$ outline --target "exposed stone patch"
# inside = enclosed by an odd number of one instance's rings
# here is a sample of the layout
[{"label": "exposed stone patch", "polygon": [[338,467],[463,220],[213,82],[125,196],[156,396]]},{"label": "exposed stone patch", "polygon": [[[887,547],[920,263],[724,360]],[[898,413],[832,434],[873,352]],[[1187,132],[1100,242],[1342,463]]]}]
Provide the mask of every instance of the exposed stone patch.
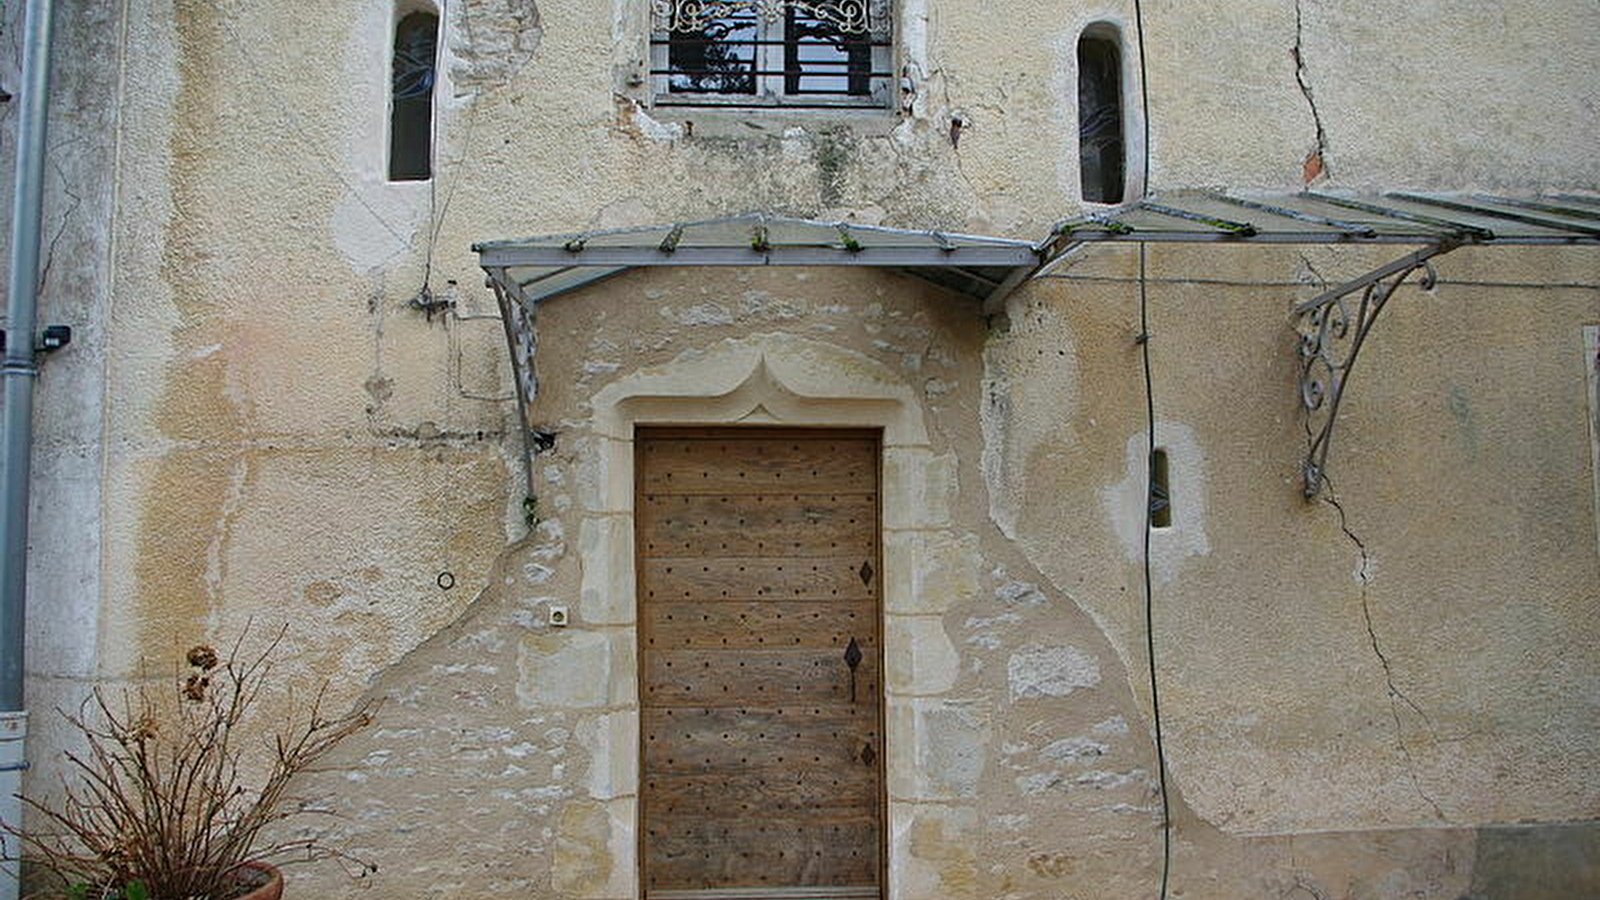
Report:
[{"label": "exposed stone patch", "polygon": [[974,633],[967,637],[965,643],[983,650],[997,650],[1006,643],[999,630],[1015,625],[1023,621],[1023,617],[1015,613],[1004,613],[998,616],[986,617],[969,617],[963,625]]},{"label": "exposed stone patch", "polygon": [[1084,738],[1077,737],[1058,740],[1042,748],[1038,753],[1042,758],[1056,762],[1072,762],[1095,758],[1104,755],[1108,749],[1107,745]]},{"label": "exposed stone patch", "polygon": [[1124,736],[1128,734],[1130,729],[1126,720],[1120,716],[1114,716],[1097,724],[1091,729],[1091,733],[1097,736]]},{"label": "exposed stone patch", "polygon": [[1017,581],[1008,581],[995,589],[994,596],[1003,603],[1027,606],[1038,606],[1045,603],[1046,599],[1034,584]]},{"label": "exposed stone patch", "polygon": [[638,134],[650,140],[668,142],[679,140],[685,136],[686,130],[681,123],[664,122],[652,117],[637,101],[618,101],[628,103],[631,110],[631,121]]},{"label": "exposed stone patch", "polygon": [[534,56],[543,34],[536,0],[460,0],[448,43],[453,60],[451,82],[461,92],[500,86],[511,80]]},{"label": "exposed stone patch", "polygon": [[712,301],[680,309],[665,307],[661,310],[662,316],[681,325],[689,327],[704,326],[725,326],[735,324],[734,314],[721,304]]},{"label": "exposed stone patch", "polygon": [[968,705],[945,704],[922,712],[919,733],[924,743],[918,762],[929,775],[930,784],[940,795],[960,797],[976,796],[987,758],[988,731],[986,717],[981,709]]},{"label": "exposed stone patch", "polygon": [[1011,655],[1008,666],[1011,700],[1066,696],[1076,689],[1092,687],[1101,682],[1098,662],[1090,655],[1075,647],[1030,645]]}]

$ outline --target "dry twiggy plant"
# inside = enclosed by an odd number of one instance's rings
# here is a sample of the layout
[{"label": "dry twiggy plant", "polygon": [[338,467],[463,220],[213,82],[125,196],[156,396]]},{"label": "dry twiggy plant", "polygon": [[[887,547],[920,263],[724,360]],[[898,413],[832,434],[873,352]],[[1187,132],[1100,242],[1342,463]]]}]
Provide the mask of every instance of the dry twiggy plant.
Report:
[{"label": "dry twiggy plant", "polygon": [[[243,653],[245,631],[223,659],[209,646],[197,646],[187,653],[188,671],[175,676],[171,695],[148,688],[124,689],[115,703],[98,687],[75,714],[60,713],[85,739],[86,751],[68,754],[59,807],[24,798],[38,823],[25,833],[10,823],[0,823],[0,859],[26,858],[57,882],[35,896],[169,900],[225,900],[242,892],[250,861],[281,863],[335,858],[359,876],[376,868],[311,839],[279,841],[262,834],[272,824],[310,811],[288,794],[291,779],[310,768],[341,741],[372,722],[377,705],[369,702],[342,716],[324,715],[325,683],[307,703],[295,704],[287,720],[264,728],[251,720],[273,670],[271,658],[286,633],[285,626],[257,653]],[[265,749],[265,764],[256,763]]]}]

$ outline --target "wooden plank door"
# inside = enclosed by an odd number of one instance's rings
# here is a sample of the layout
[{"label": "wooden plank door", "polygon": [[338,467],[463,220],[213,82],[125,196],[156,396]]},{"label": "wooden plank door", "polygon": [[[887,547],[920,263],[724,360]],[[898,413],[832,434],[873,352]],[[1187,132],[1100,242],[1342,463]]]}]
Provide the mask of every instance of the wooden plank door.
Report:
[{"label": "wooden plank door", "polygon": [[718,429],[640,429],[636,439],[636,542],[640,607],[642,878],[646,900],[881,897],[883,790],[880,605],[879,433],[863,431],[726,428]]}]

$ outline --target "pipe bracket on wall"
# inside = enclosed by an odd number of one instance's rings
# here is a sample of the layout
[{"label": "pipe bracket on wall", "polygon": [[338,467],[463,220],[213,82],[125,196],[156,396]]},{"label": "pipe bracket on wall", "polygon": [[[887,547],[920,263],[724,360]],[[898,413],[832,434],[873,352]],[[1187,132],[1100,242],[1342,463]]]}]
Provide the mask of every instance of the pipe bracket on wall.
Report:
[{"label": "pipe bracket on wall", "polygon": [[[1359,354],[1379,315],[1397,290],[1419,272],[1419,286],[1429,290],[1437,279],[1430,261],[1460,245],[1446,241],[1428,246],[1294,307],[1301,374],[1298,387],[1301,403],[1305,410],[1310,441],[1303,466],[1304,494],[1309,501],[1319,495],[1327,480],[1326,469],[1331,441],[1348,384]],[[1352,305],[1348,300],[1359,292],[1359,300]]]},{"label": "pipe bracket on wall", "polygon": [[[51,325],[34,335],[34,351],[38,354],[49,354],[65,348],[71,343],[73,335],[71,327],[64,325]],[[7,332],[0,329],[0,355],[5,352],[7,345]]]}]

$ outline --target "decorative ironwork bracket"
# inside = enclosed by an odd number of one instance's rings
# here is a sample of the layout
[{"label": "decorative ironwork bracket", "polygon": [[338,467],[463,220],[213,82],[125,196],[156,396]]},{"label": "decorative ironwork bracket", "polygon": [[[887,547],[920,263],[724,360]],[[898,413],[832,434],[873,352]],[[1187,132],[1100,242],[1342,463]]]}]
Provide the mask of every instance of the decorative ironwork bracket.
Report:
[{"label": "decorative ironwork bracket", "polygon": [[[1332,436],[1355,363],[1379,315],[1397,290],[1419,271],[1422,275],[1418,285],[1429,289],[1437,279],[1431,260],[1461,245],[1449,241],[1431,245],[1295,306],[1301,374],[1298,387],[1305,412],[1310,442],[1303,467],[1304,493],[1308,500],[1317,497],[1326,481],[1326,467]],[[1362,293],[1353,313],[1345,300],[1357,291]]]},{"label": "decorative ironwork bracket", "polygon": [[513,370],[519,427],[523,438],[521,444],[527,489],[531,494],[534,484],[533,475],[530,407],[538,388],[534,362],[537,346],[536,318],[537,312],[536,304],[528,302],[504,268],[489,269],[488,285],[493,291],[499,308]]}]

